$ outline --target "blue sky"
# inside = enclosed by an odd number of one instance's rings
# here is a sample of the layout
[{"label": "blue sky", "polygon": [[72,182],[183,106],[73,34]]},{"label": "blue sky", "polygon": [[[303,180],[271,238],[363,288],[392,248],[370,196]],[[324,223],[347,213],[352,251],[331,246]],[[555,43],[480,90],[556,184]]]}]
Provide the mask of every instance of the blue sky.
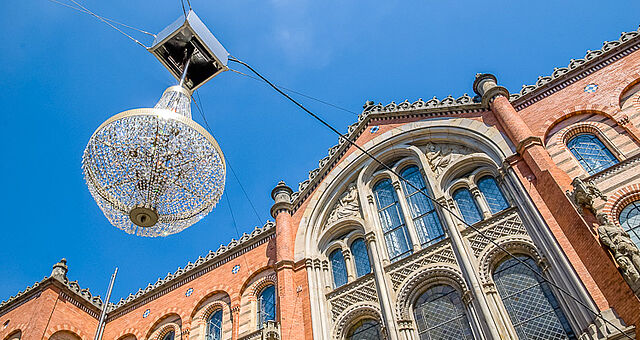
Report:
[{"label": "blue sky", "polygon": [[[0,301],[50,274],[52,264],[66,256],[70,268],[69,277],[102,296],[114,267],[120,268],[112,300],[116,301],[237,236],[228,205],[230,201],[240,233],[250,231],[269,217],[271,188],[282,179],[295,189],[338,138],[261,83],[230,72],[218,76],[199,90],[208,122],[259,213],[258,219],[230,171],[224,198],[209,216],[181,233],[164,238],[137,238],[110,226],[91,197],[84,183],[80,166],[82,152],[91,134],[107,117],[131,108],[153,106],[167,86],[175,81],[152,55],[94,18],[45,0],[1,1],[0,101],[3,105],[0,127],[0,169],[2,245],[0,249]],[[276,83],[358,112],[367,99],[385,103],[470,93],[475,72],[491,72],[512,92],[561,66],[566,66],[571,58],[582,58],[588,49],[599,49],[603,41],[618,39],[620,32],[638,29],[640,1],[495,1],[490,4],[476,1],[315,1],[303,0],[215,1],[191,0],[194,9],[231,54],[250,63]],[[85,0],[81,3],[102,15],[156,33],[183,13],[179,1]],[[341,130],[356,120],[356,115],[297,97]],[[136,34],[147,45],[152,41],[146,35]],[[194,110],[194,119],[202,124],[202,119]]]}]

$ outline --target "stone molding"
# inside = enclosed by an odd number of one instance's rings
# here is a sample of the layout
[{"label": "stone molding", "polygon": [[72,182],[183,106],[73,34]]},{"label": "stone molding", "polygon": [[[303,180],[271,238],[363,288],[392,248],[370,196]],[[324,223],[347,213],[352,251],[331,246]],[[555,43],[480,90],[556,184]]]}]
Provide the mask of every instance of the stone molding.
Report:
[{"label": "stone molding", "polygon": [[374,319],[382,325],[382,319],[379,305],[368,302],[360,302],[347,307],[336,319],[336,320],[333,332],[333,339],[338,340],[342,340],[351,325],[364,317],[369,317]]},{"label": "stone molding", "polygon": [[[515,235],[511,236],[507,236],[494,241],[512,254],[516,255],[520,254],[524,254],[531,257],[538,263],[543,263],[543,259],[539,254],[537,249],[529,236],[521,235]],[[480,282],[485,283],[492,282],[492,273],[493,269],[501,259],[508,255],[496,245],[492,243],[489,243],[478,257]]]}]

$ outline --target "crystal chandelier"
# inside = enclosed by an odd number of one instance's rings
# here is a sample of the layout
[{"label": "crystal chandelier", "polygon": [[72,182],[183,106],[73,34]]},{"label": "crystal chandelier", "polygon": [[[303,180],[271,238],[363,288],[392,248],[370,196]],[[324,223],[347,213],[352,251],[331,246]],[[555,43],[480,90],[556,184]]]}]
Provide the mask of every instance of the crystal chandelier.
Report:
[{"label": "crystal chandelier", "polygon": [[215,139],[203,128],[191,119],[191,109],[190,104],[192,91],[217,74],[226,70],[227,53],[192,11],[185,18],[181,18],[160,33],[149,50],[180,80],[180,85],[168,87],[154,108],[133,109],[117,114],[105,121],[91,137],[82,157],[82,169],[91,194],[111,224],[128,233],[151,237],[165,236],[179,232],[200,220],[214,208],[224,190],[226,168],[223,153]]}]

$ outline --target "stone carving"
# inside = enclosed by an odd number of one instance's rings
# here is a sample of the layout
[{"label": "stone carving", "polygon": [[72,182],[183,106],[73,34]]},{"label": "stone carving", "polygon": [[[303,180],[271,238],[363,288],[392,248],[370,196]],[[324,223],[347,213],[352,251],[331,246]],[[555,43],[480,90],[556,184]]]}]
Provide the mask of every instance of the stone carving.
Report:
[{"label": "stone carving", "polygon": [[577,177],[571,182],[574,189],[574,192],[567,191],[567,195],[577,207],[579,213],[583,214],[584,208],[591,210],[595,215],[596,211],[594,209],[593,204],[596,198],[600,198],[606,201],[607,197],[600,191],[593,181],[584,181]]},{"label": "stone carving", "polygon": [[346,191],[339,199],[334,206],[327,220],[327,224],[330,224],[343,218],[347,217],[356,216],[360,217],[360,210],[358,196],[358,191],[354,182],[353,184],[349,185]]},{"label": "stone carving", "polygon": [[461,145],[428,143],[426,147],[426,157],[433,172],[438,176],[451,164],[459,157],[474,152],[470,149]]},{"label": "stone carving", "polygon": [[606,214],[602,213],[597,215],[600,224],[598,228],[598,234],[601,241],[611,252],[615,260],[618,264],[624,277],[631,286],[634,291],[638,292],[640,288],[640,251],[633,242],[627,232],[609,220]]}]

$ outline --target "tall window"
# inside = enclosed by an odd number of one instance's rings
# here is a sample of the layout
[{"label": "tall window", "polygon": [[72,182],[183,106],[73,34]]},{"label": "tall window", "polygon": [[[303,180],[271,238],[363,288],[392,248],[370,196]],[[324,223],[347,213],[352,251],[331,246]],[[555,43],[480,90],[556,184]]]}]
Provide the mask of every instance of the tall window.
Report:
[{"label": "tall window", "polygon": [[334,286],[336,288],[341,286],[347,283],[347,274],[345,262],[342,251],[341,249],[337,249],[332,252],[329,257],[331,262],[333,276]]},{"label": "tall window", "polygon": [[165,335],[164,336],[162,340],[174,340],[175,336],[175,332],[173,331],[171,331]]},{"label": "tall window", "polygon": [[[511,257],[499,265],[493,274],[494,281],[514,327],[520,340],[547,339],[577,339],[571,328],[548,284],[526,266]],[[525,256],[517,257],[540,274],[539,268],[532,258]]]},{"label": "tall window", "polygon": [[366,319],[360,321],[351,327],[348,332],[346,338],[348,340],[378,340],[382,338],[381,336],[380,325],[378,322],[370,319]]},{"label": "tall window", "polygon": [[258,297],[258,313],[257,317],[258,323],[258,328],[262,328],[264,323],[268,321],[276,321],[276,310],[275,289],[275,285],[270,285],[263,289],[260,293]]},{"label": "tall window", "polygon": [[[419,238],[422,245],[430,245],[444,238],[444,232],[439,218],[431,201],[416,189],[404,182],[403,182],[407,200],[416,230]],[[425,182],[417,166],[410,166],[402,171],[401,175],[406,179],[414,186],[425,192],[427,191]]]},{"label": "tall window", "polygon": [[371,272],[371,268],[368,254],[367,249],[365,243],[363,239],[356,239],[351,245],[351,252],[352,252],[355,264],[357,277],[360,277],[367,274]]},{"label": "tall window", "polygon": [[510,207],[498,186],[494,178],[490,176],[485,176],[480,179],[477,183],[478,188],[482,193],[485,198],[492,213],[494,214]]},{"label": "tall window", "polygon": [[606,146],[593,134],[586,133],[584,134],[579,134],[573,137],[567,142],[567,146],[571,152],[586,171],[590,174],[594,174],[611,166],[619,162]]},{"label": "tall window", "polygon": [[622,211],[619,216],[619,223],[623,228],[630,236],[632,240],[636,245],[636,246],[640,247],[640,201],[634,201],[626,206]]},{"label": "tall window", "polygon": [[222,340],[222,318],[223,314],[222,310],[217,310],[208,318],[207,323],[207,327],[206,340]]},{"label": "tall window", "polygon": [[473,339],[472,333],[469,322],[466,316],[464,307],[461,300],[460,295],[454,288],[446,285],[439,285],[431,288],[421,295],[416,302],[414,309],[414,316],[417,324],[420,340],[440,339],[445,340]]},{"label": "tall window", "polygon": [[410,254],[411,250],[411,246],[405,222],[401,210],[396,193],[392,185],[391,180],[386,179],[377,183],[373,190],[376,198],[379,216],[381,222],[389,257],[393,261],[406,256]]},{"label": "tall window", "polygon": [[473,224],[481,220],[482,220],[482,216],[469,190],[465,188],[462,188],[455,191],[453,195],[453,199],[455,200],[459,210],[465,222],[469,224]]}]

